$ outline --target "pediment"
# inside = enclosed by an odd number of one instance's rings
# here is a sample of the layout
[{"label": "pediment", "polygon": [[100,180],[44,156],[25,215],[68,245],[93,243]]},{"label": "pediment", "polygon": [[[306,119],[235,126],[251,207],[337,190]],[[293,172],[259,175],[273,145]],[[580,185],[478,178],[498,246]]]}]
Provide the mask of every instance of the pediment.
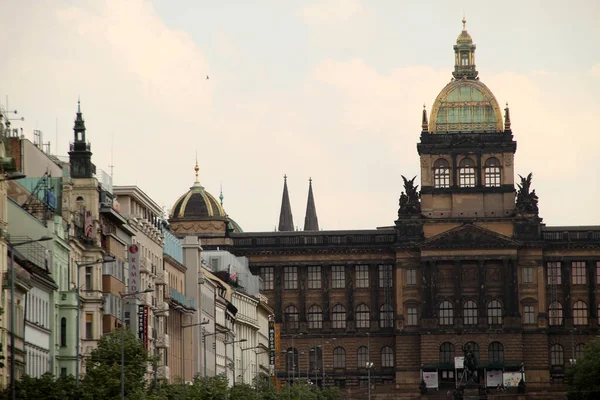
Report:
[{"label": "pediment", "polygon": [[420,244],[420,249],[478,249],[501,248],[514,248],[520,246],[520,242],[516,241],[509,237],[479,226],[468,223],[460,226],[427,239]]}]

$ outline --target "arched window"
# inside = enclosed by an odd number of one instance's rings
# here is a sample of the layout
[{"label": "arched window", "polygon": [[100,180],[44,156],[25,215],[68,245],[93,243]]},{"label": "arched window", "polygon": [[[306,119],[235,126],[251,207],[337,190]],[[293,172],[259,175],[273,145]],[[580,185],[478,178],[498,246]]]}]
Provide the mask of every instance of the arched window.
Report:
[{"label": "arched window", "polygon": [[298,353],[297,349],[293,348],[288,348],[286,352],[286,371],[291,372],[293,372],[297,370],[299,365],[298,362]]},{"label": "arched window", "polygon": [[488,321],[488,325],[502,325],[502,306],[500,302],[496,300],[493,300],[488,303],[487,307]]},{"label": "arched window", "polygon": [[498,342],[493,342],[489,344],[488,349],[488,361],[491,363],[503,363],[504,361],[504,349],[502,343]]},{"label": "arched window", "polygon": [[448,301],[444,301],[440,303],[439,310],[439,324],[445,326],[452,325],[454,324],[453,317],[453,305]]},{"label": "arched window", "polygon": [[298,329],[298,310],[295,306],[291,305],[285,309],[285,325],[286,329]]},{"label": "arched window", "polygon": [[440,344],[439,362],[442,364],[454,364],[455,350],[454,344],[447,342]]},{"label": "arched window", "polygon": [[340,347],[336,347],[334,350],[333,355],[333,367],[336,368],[346,368],[346,353],[344,348]]},{"label": "arched window", "polygon": [[67,346],[67,321],[65,317],[63,317],[62,319],[61,317],[60,328],[60,345],[63,346]]},{"label": "arched window", "polygon": [[388,367],[394,367],[394,353],[391,347],[386,346],[382,348],[381,353],[381,366],[385,368]]},{"label": "arched window", "polygon": [[563,323],[563,310],[562,305],[558,302],[554,302],[550,304],[549,309],[549,324],[552,325],[562,325]]},{"label": "arched window", "polygon": [[459,187],[475,187],[476,183],[475,164],[473,160],[467,157],[460,161],[458,170],[459,180]]},{"label": "arched window", "polygon": [[588,325],[588,315],[587,304],[582,301],[576,301],[573,306],[573,319],[574,325]]},{"label": "arched window", "polygon": [[501,178],[500,163],[497,158],[492,157],[487,159],[484,165],[485,187],[499,187],[501,184]]},{"label": "arched window", "polygon": [[563,347],[559,344],[553,344],[550,350],[551,366],[564,366],[564,352]]},{"label": "arched window", "polygon": [[370,326],[370,311],[368,306],[364,304],[360,304],[356,309],[356,327],[359,328],[369,328]]},{"label": "arched window", "polygon": [[433,163],[434,186],[436,188],[446,188],[450,187],[450,169],[449,162],[444,159],[438,159]]},{"label": "arched window", "polygon": [[576,360],[580,360],[584,355],[584,344],[579,344],[575,346],[575,356]]},{"label": "arched window", "polygon": [[358,368],[366,368],[367,361],[368,363],[369,361],[369,357],[368,348],[364,346],[362,346],[358,348],[357,353],[357,364]]},{"label": "arched window", "polygon": [[477,302],[470,300],[464,303],[463,312],[463,321],[464,325],[476,325],[478,321],[477,322],[478,317]]},{"label": "arched window", "polygon": [[379,312],[380,326],[382,328],[392,328],[394,325],[394,315],[392,306],[388,304],[383,304],[380,308]]},{"label": "arched window", "polygon": [[464,345],[464,350],[468,352],[469,351],[470,351],[474,354],[477,361],[479,362],[480,360],[480,349],[478,344],[474,342],[469,342]]},{"label": "arched window", "polygon": [[340,304],[337,305],[333,307],[333,328],[340,328],[345,329],[346,327],[346,312],[344,307]]},{"label": "arched window", "polygon": [[322,321],[323,319],[322,310],[319,306],[315,305],[314,305],[309,308],[308,317],[308,328],[311,329],[321,329],[322,327]]},{"label": "arched window", "polygon": [[309,361],[310,359],[309,368],[312,371],[316,370],[320,370],[323,362],[322,355],[322,350],[320,346],[316,346],[312,348],[311,348],[309,352],[310,352]]}]

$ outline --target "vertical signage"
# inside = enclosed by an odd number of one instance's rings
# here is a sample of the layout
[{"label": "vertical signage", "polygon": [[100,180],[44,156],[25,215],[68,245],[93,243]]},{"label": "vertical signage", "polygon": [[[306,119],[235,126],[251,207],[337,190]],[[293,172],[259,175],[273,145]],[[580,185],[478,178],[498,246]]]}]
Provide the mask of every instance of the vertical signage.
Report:
[{"label": "vertical signage", "polygon": [[142,305],[138,305],[138,338],[142,340],[143,340],[144,334],[144,315],[143,317],[144,311],[144,306]]},{"label": "vertical signage", "polygon": [[135,244],[131,244],[128,248],[129,273],[128,276],[128,293],[139,291],[139,247]]},{"label": "vertical signage", "polygon": [[147,306],[143,306],[143,338],[144,346],[147,351],[149,343],[148,331],[149,331],[148,327],[148,323],[149,307]]},{"label": "vertical signage", "polygon": [[268,341],[269,339],[269,364],[274,367],[276,360],[275,339],[275,323],[273,320],[269,320]]}]

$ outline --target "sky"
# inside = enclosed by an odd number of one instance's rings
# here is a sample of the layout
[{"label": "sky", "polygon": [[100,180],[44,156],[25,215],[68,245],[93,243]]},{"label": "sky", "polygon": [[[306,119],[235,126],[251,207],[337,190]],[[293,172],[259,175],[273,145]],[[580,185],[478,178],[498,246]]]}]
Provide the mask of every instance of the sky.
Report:
[{"label": "sky", "polygon": [[111,172],[116,185],[137,185],[167,211],[194,182],[194,166],[197,153],[201,183],[216,197],[223,188],[225,211],[247,231],[273,231],[278,223],[284,173],[287,177],[295,225],[302,230],[310,176],[320,225],[322,230],[367,229],[394,224],[403,179],[419,174],[417,147],[423,103],[429,111],[438,93],[450,81],[453,64],[453,46],[462,28],[463,13],[477,49],[477,67],[481,81],[491,89],[501,105],[510,104],[513,135],[518,144],[514,167],[519,175],[533,174],[533,186],[539,197],[540,215],[547,225],[600,225],[598,150],[600,146],[600,45],[600,2],[540,0],[492,2],[474,1],[323,0],[319,1],[237,0],[24,0],[0,3],[0,47],[0,102],[26,120],[12,122],[32,141],[34,128],[43,132],[43,142],[51,142],[51,152],[66,157],[79,97],[96,168]]}]

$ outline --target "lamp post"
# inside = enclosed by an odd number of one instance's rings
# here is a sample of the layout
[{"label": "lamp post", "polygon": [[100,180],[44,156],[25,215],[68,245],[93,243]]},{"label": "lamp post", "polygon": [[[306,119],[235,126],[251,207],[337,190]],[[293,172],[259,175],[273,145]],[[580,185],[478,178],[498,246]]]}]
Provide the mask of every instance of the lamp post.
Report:
[{"label": "lamp post", "polygon": [[10,265],[10,279],[11,283],[10,290],[11,308],[10,329],[11,351],[10,379],[11,395],[12,400],[16,400],[15,371],[15,316],[16,312],[15,307],[15,284],[14,251],[15,247],[38,242],[52,240],[52,237],[46,236],[42,236],[40,239],[23,241],[18,243],[11,243],[8,239],[6,241],[11,254]]},{"label": "lamp post", "polygon": [[149,288],[142,291],[137,291],[126,293],[119,293],[121,300],[121,326],[122,330],[121,337],[121,400],[125,400],[125,335],[124,312],[124,308],[123,299],[136,296],[140,294],[152,292],[155,290],[151,288]]},{"label": "lamp post", "polygon": [[185,352],[184,347],[185,343],[184,336],[184,329],[196,326],[205,325],[210,323],[210,321],[203,321],[203,322],[185,325],[181,324],[181,348],[182,368],[182,372],[183,394],[183,399],[185,400],[186,398],[186,385],[187,387],[185,380]]},{"label": "lamp post", "polygon": [[203,351],[203,376],[205,380],[207,378],[206,357],[206,337],[229,332],[229,328],[225,330],[221,330],[210,333],[202,333]]},{"label": "lamp post", "polygon": [[368,400],[371,400],[371,369],[372,369],[374,364],[372,362],[368,362],[367,361],[366,366],[368,373]]},{"label": "lamp post", "polygon": [[[109,257],[90,262],[80,264],[78,261],[75,261],[77,269],[77,285],[75,289],[77,298],[77,304],[76,327],[76,375],[75,373],[76,381],[76,387],[79,388],[80,357],[80,311],[81,307],[80,284],[80,268],[86,267],[98,264],[104,264],[109,262],[113,262],[117,259],[115,256]],[[123,319],[122,322],[123,325]]]},{"label": "lamp post", "polygon": [[235,341],[225,342],[225,345],[230,344],[234,344],[233,349],[233,386],[235,386],[236,376],[236,369],[235,346],[236,343],[242,343],[247,341],[247,339],[242,339]]},{"label": "lamp post", "polygon": [[[241,360],[242,366],[241,370],[242,384],[246,383],[245,382],[244,372],[245,372],[244,356],[244,352],[248,350],[252,350],[257,348],[257,346],[253,346],[255,347],[242,348],[241,351]],[[247,340],[245,339],[241,339],[245,341]]]}]

